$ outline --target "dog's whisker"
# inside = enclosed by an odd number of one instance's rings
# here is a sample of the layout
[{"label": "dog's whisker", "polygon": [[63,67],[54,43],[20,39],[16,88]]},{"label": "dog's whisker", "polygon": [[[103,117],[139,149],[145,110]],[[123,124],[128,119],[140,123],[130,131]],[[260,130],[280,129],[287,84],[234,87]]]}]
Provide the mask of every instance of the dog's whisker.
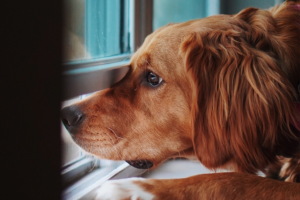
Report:
[{"label": "dog's whisker", "polygon": [[118,141],[119,137],[121,139],[125,139],[121,137],[116,134],[114,130],[109,127],[107,127],[116,137]]},{"label": "dog's whisker", "polygon": [[94,170],[96,166],[97,161],[95,157],[93,156],[92,155],[93,161],[93,167],[87,172],[90,172]]},{"label": "dog's whisker", "polygon": [[110,143],[114,149],[116,153],[120,160],[121,160],[122,157],[121,156],[118,150],[117,149],[113,139],[109,134],[105,132],[105,134],[109,136],[112,141],[112,144],[110,141]]},{"label": "dog's whisker", "polygon": [[111,143],[110,143],[115,151],[120,160],[121,160],[121,155],[120,155],[118,150],[117,150],[116,146]]},{"label": "dog's whisker", "polygon": [[180,151],[178,151],[179,157],[180,161],[181,160],[181,156]]},{"label": "dog's whisker", "polygon": [[105,132],[106,135],[108,135],[113,143],[112,145],[115,145],[115,143],[113,139],[109,134]]}]

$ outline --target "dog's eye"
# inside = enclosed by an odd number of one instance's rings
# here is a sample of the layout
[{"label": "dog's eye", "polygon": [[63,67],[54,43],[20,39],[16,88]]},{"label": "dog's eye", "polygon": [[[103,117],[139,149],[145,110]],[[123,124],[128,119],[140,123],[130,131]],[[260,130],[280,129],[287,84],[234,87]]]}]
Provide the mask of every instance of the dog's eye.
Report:
[{"label": "dog's eye", "polygon": [[163,79],[154,73],[153,72],[149,72],[147,75],[147,80],[150,85],[155,87],[156,86],[157,86],[161,83]]}]

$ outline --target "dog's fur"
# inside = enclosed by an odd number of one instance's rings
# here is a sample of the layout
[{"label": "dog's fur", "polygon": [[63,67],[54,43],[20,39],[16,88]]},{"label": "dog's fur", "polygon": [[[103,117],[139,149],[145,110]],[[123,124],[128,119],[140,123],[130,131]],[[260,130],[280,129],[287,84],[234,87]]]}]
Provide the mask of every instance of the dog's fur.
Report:
[{"label": "dog's fur", "polygon": [[[298,1],[288,1],[267,11],[250,7],[233,16],[220,15],[178,24],[171,24],[156,31],[147,37],[144,43],[132,57],[127,75],[111,88],[96,93],[89,98],[77,104],[76,107],[84,113],[85,119],[72,135],[75,142],[87,151],[103,158],[117,160],[147,160],[152,162],[155,167],[162,162],[172,157],[196,156],[203,165],[210,169],[229,168],[241,173],[232,173],[201,175],[185,179],[167,181],[151,180],[135,181],[131,182],[160,199],[238,199],[242,197],[246,199],[277,199],[300,198],[300,184],[283,182],[253,175],[260,171],[265,173],[268,177],[294,182],[300,182],[299,143],[300,130],[299,111],[296,107],[298,85],[300,80],[300,7]],[[159,86],[155,87],[150,86],[146,77],[149,71],[159,75],[163,80]]]}]

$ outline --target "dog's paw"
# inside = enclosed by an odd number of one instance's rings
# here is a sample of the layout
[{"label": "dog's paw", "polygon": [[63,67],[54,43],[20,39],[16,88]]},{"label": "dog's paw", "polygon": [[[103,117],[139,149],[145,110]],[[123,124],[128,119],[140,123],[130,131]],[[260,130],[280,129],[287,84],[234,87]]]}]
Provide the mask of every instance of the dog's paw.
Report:
[{"label": "dog's paw", "polygon": [[145,179],[141,178],[129,178],[131,179],[127,179],[108,181],[105,183],[98,189],[97,194],[95,200],[126,200],[152,200],[155,196],[150,193],[149,193],[143,189],[139,184],[145,182]]}]

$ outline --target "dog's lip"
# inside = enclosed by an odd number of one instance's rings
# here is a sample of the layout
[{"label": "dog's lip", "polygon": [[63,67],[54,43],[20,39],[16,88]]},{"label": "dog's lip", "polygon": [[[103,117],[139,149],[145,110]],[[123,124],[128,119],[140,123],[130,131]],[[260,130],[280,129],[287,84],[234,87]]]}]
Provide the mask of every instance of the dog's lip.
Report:
[{"label": "dog's lip", "polygon": [[153,163],[151,161],[147,160],[126,160],[127,163],[132,166],[139,169],[150,169],[153,165]]}]

